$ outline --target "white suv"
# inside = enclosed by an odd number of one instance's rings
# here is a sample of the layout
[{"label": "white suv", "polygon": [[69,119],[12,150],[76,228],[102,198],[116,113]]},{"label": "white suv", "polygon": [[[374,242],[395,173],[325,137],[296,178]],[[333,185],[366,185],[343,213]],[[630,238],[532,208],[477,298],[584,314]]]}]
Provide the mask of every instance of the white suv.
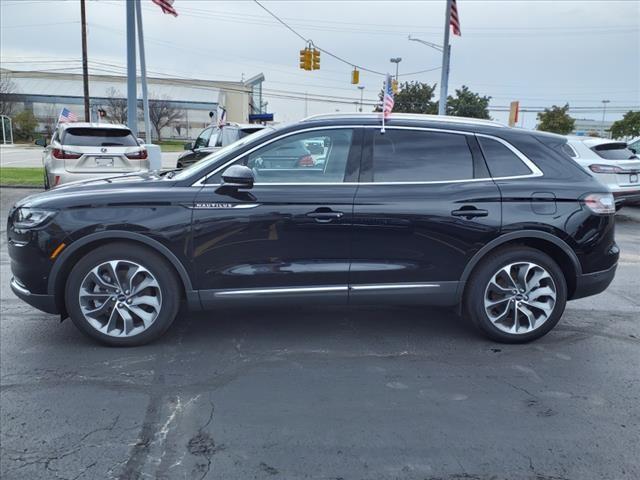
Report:
[{"label": "white suv", "polygon": [[638,204],[640,200],[640,159],[624,142],[592,137],[568,136],[568,143],[563,145],[563,150],[587,171],[610,189],[614,196],[618,208],[626,204]]},{"label": "white suv", "polygon": [[147,150],[140,144],[129,128],[123,125],[109,124],[75,123],[66,123],[58,126],[48,146],[43,140],[35,142],[45,148],[43,154],[43,161],[45,173],[44,182],[45,189],[53,188],[72,181],[91,179],[149,170],[149,162]]}]

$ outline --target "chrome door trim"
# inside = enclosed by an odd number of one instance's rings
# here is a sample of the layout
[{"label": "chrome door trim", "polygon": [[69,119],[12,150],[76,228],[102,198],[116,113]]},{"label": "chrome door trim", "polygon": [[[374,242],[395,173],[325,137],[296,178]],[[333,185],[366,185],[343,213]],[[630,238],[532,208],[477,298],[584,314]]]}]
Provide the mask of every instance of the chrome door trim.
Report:
[{"label": "chrome door trim", "polygon": [[[310,185],[333,186],[342,185],[346,186],[359,185],[422,185],[456,183],[468,183],[497,180],[525,179],[543,176],[543,172],[539,169],[536,164],[514,146],[501,138],[492,135],[473,132],[430,127],[408,126],[385,126],[386,129],[430,131],[463,135],[473,135],[491,139],[497,141],[505,146],[510,150],[530,169],[532,173],[523,175],[498,177],[490,177],[456,180],[420,181],[392,182],[298,182],[264,183],[256,182],[253,186],[301,186]],[[266,142],[260,144],[226,162],[195,182],[191,186],[202,188],[207,187],[219,188],[220,184],[204,184],[207,179],[246,155],[271,143],[295,134],[311,131],[339,129],[372,128],[381,128],[376,125],[339,125],[308,128],[285,133]]]},{"label": "chrome door trim", "polygon": [[228,290],[216,292],[214,296],[228,296],[251,295],[289,294],[292,293],[311,293],[334,292],[348,292],[348,285],[343,285],[341,286],[307,287],[288,287],[266,288],[262,289],[260,288],[248,289]]},{"label": "chrome door trim", "polygon": [[440,287],[440,284],[430,283],[393,283],[391,284],[367,284],[351,285],[349,288],[354,291],[381,290],[394,289],[402,289],[425,288],[436,288]]}]

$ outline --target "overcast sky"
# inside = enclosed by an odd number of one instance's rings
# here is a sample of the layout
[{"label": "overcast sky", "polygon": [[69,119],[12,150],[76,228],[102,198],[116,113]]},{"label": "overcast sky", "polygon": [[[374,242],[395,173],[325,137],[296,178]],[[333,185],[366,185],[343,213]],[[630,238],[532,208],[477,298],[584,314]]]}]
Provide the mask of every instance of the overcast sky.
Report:
[{"label": "overcast sky", "polygon": [[[520,100],[521,106],[540,107],[556,104],[600,108],[602,99],[610,100],[607,120],[621,118],[620,107],[640,106],[640,1],[486,1],[458,0],[462,37],[452,37],[450,92],[464,83],[473,90],[492,97],[491,106],[507,106],[511,100]],[[321,71],[306,72],[298,69],[298,53],[305,43],[251,1],[176,0],[177,18],[164,14],[149,0],[142,0],[148,68],[152,72],[215,80],[240,80],[264,72],[269,108],[280,121],[294,121],[305,115],[305,100],[277,98],[273,95],[326,95],[348,98],[345,104],[308,101],[308,113],[355,110],[360,93],[350,82],[350,66],[323,55]],[[264,1],[264,5],[317,45],[351,62],[380,72],[396,71],[388,58],[401,56],[400,74],[440,67],[441,59],[439,52],[407,39],[409,34],[441,45],[445,0],[425,1]],[[13,69],[53,69],[80,72],[79,0],[0,0],[2,67]],[[121,73],[126,61],[124,1],[117,0],[88,0],[89,57],[96,68]],[[382,76],[361,71],[365,99],[375,99],[382,85]],[[400,78],[439,84],[440,70]],[[535,126],[535,113],[524,114],[524,126]],[[600,119],[602,114],[596,111],[573,116]],[[505,121],[506,115],[492,111],[494,118]]]}]

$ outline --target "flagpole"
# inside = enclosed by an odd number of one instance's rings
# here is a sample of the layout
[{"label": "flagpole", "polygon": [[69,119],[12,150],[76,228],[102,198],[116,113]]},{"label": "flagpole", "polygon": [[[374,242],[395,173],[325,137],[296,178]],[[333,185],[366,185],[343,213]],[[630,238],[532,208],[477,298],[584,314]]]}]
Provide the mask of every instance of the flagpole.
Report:
[{"label": "flagpole", "polygon": [[152,143],[152,137],[151,133],[149,109],[148,94],[146,70],[146,65],[144,41],[141,5],[140,0],[135,1],[138,36],[139,50],[140,60],[141,78],[143,102],[143,109],[145,129],[145,143],[150,144]]},{"label": "flagpole", "polygon": [[449,39],[450,33],[450,24],[452,0],[447,0],[445,17],[442,62],[440,89],[440,98],[438,108],[438,115],[446,115],[447,92],[448,88],[449,67],[450,55],[450,43]]}]

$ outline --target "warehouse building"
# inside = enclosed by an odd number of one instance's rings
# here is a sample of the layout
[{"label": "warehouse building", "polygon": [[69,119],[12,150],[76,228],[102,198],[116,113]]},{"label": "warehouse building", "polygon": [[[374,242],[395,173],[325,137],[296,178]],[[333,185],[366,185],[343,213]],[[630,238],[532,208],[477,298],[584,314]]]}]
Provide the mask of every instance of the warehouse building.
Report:
[{"label": "warehouse building", "polygon": [[[223,107],[226,111],[226,120],[247,123],[250,115],[262,114],[265,106],[262,97],[262,84],[265,76],[260,74],[242,82],[236,82],[175,78],[148,78],[147,82],[150,99],[159,99],[178,117],[160,130],[163,139],[182,139],[193,138],[212,121],[209,113],[219,114]],[[2,69],[0,75],[11,80],[12,88],[10,93],[3,93],[3,101],[15,102],[15,113],[27,108],[32,111],[39,123],[39,131],[49,133],[55,126],[59,112],[64,106],[77,115],[79,119],[84,119],[84,107],[82,75],[78,74],[34,71],[14,71]],[[89,79],[90,104],[93,120],[115,123],[124,123],[126,119],[126,76],[90,74]],[[144,124],[142,112],[139,106],[138,117],[138,131],[144,135]],[[140,106],[142,96],[140,82],[138,82],[138,97]],[[108,113],[106,118],[99,118],[100,109]]]}]

